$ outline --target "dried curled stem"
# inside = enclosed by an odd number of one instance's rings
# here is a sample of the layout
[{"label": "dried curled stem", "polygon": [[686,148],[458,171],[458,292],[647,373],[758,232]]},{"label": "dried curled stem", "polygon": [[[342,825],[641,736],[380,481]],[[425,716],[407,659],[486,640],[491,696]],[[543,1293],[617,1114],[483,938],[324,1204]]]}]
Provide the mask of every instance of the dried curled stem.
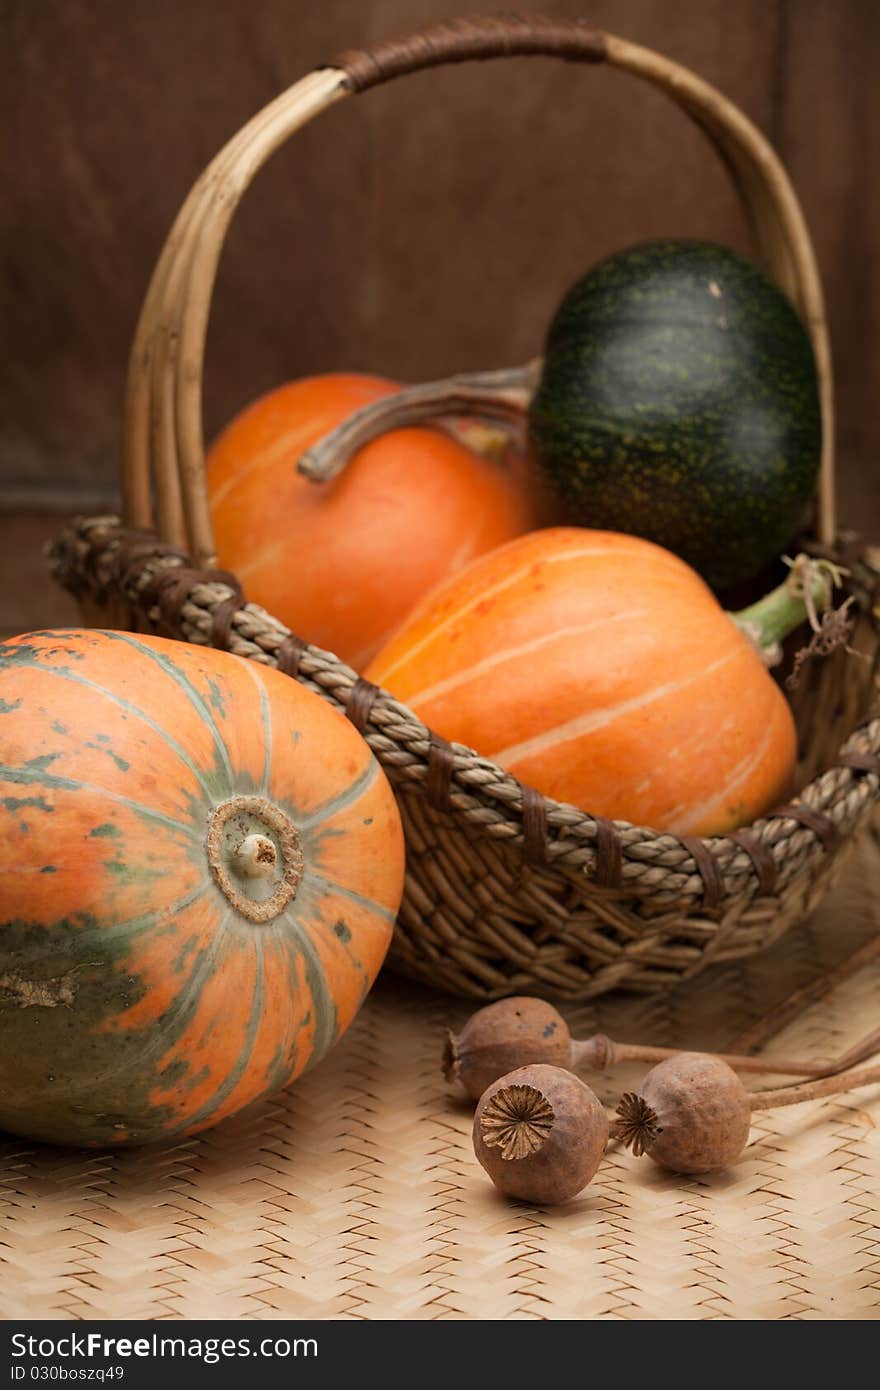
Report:
[{"label": "dried curled stem", "polygon": [[[841,646],[855,656],[848,644],[855,623],[850,611],[854,600],[852,595],[836,608],[832,606],[833,590],[839,588],[849,572],[830,560],[799,555],[794,559],[783,557],[791,572],[789,582],[793,594],[803,600],[812,634],[809,642],[796,653],[792,669],[785,682],[787,690],[795,690],[799,684],[803,667],[813,657],[825,657]],[[823,610],[820,618],[817,610],[816,579],[827,586],[826,596],[819,602]]]},{"label": "dried curled stem", "polygon": [[849,611],[854,600],[851,595],[837,608],[830,608],[824,614],[808,644],[796,653],[793,666],[785,682],[787,689],[792,690],[799,686],[803,666],[814,656],[823,657],[828,655],[839,647],[844,647],[850,655],[860,655],[848,646],[855,622]]}]

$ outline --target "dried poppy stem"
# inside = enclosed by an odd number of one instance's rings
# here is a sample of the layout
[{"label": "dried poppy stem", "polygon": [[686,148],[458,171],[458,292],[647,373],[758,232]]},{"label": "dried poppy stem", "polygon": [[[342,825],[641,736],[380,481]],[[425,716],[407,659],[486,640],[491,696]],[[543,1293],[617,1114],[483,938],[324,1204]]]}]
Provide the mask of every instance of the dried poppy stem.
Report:
[{"label": "dried poppy stem", "polygon": [[[802,1075],[817,1079],[836,1077],[880,1051],[880,1027],[868,1034],[830,1063],[799,1063],[777,1058],[760,1058],[749,1055],[725,1054],[709,1054],[726,1063],[734,1070],[761,1074]],[[657,1062],[681,1054],[682,1049],[670,1049],[630,1044],[617,1044],[600,1034],[584,1042],[572,1041],[572,1057],[585,1050],[583,1065],[603,1069],[618,1062],[633,1061]],[[603,1044],[611,1050],[609,1060],[592,1060],[592,1049],[595,1045],[600,1054]],[[759,1095],[772,1094],[767,1091],[754,1093]]]},{"label": "dried poppy stem", "polygon": [[[656,1063],[681,1054],[683,1048],[667,1048],[631,1043],[618,1043],[601,1033],[582,1041],[572,1039],[571,1047],[571,1066],[575,1069],[582,1067],[602,1071],[621,1063],[638,1061]],[[760,1074],[797,1075],[808,1077],[819,1077],[828,1073],[827,1065],[777,1058],[760,1058],[750,1055],[728,1054],[714,1054],[735,1070]]]},{"label": "dried poppy stem", "polygon": [[754,1050],[781,1030],[808,1007],[824,998],[838,985],[844,982],[880,956],[880,933],[826,974],[795,991],[779,1003],[766,1015],[752,1024],[731,1041],[730,1047],[736,1051],[749,1052]]},{"label": "dried poppy stem", "polygon": [[[668,1056],[676,1056],[685,1050],[679,1047],[651,1047],[641,1042],[617,1042],[601,1033],[595,1034],[581,1042],[574,1038],[571,1042],[571,1065],[575,1069],[583,1067],[602,1072],[621,1062],[664,1062]],[[791,1062],[784,1058],[740,1055],[730,1052],[717,1052],[717,1056],[738,1072],[754,1072],[762,1076],[824,1076],[828,1069],[816,1062]]]},{"label": "dried poppy stem", "polygon": [[802,1103],[830,1095],[848,1092],[860,1087],[880,1082],[880,1063],[868,1067],[844,1072],[777,1089],[754,1093],[751,1100],[752,1112]]}]

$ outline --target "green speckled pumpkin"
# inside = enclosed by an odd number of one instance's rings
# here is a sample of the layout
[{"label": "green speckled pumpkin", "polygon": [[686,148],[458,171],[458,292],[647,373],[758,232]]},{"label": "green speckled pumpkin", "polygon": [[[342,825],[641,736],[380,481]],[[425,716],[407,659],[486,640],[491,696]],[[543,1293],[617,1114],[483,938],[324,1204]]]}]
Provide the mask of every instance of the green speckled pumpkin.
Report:
[{"label": "green speckled pumpkin", "polygon": [[351,1021],[383,961],[402,890],[404,840],[393,795],[369,748],[342,715],[287,677],[227,654],[160,639],[109,632],[71,630],[30,634],[0,645],[0,1127],[38,1139],[90,1145],[163,1139],[197,1132],[284,1085],[325,1054]]},{"label": "green speckled pumpkin", "polygon": [[821,450],[821,424],[817,375],[809,337],[787,298],[744,258],[722,246],[692,241],[665,241],[629,249],[601,263],[572,287],[558,310],[548,336],[543,373],[529,413],[531,435],[539,459],[565,499],[572,520],[589,527],[624,531],[653,540],[684,558],[718,589],[757,575],[786,546],[797,529],[816,480]]}]

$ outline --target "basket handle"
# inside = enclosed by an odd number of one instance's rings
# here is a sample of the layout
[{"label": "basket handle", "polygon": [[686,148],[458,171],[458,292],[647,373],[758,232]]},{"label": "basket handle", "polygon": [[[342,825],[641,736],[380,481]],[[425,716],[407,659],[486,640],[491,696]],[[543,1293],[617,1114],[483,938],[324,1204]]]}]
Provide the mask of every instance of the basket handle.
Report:
[{"label": "basket handle", "polygon": [[345,50],[331,64],[346,71],[352,90],[360,92],[394,78],[427,68],[444,64],[509,56],[543,55],[578,61],[604,62],[607,56],[606,34],[588,27],[584,20],[556,20],[541,16],[500,16],[461,18],[435,25],[409,36],[383,40],[362,49]]},{"label": "basket handle", "polygon": [[819,376],[823,442],[818,494],[818,534],[824,545],[835,539],[833,384],[823,298],[814,252],[799,203],[782,164],[765,138],[739,109],[691,71],[646,48],[586,27],[582,22],[511,16],[451,21],[406,37],[342,54],[331,67],[311,73],[253,117],[209,164],[184,204],[161,255],[145,299],[132,350],[127,390],[123,482],[124,517],[130,527],[153,528],[152,488],[155,483],[159,536],[168,543],[187,546],[197,564],[214,565],[214,541],[204,471],[202,376],[210,302],[225,233],[244,192],[267,159],[291,134],[344,97],[404,74],[440,64],[524,54],[551,56],[582,62],[604,62],[659,87],[692,118],[715,147],[736,184],[770,273],[799,310],[811,337]]}]

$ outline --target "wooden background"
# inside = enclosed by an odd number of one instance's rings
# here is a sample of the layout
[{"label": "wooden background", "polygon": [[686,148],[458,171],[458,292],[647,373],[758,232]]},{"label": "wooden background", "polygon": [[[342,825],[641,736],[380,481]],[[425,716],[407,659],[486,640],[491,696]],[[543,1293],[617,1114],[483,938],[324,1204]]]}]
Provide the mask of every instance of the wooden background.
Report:
[{"label": "wooden background", "polygon": [[[668,234],[705,236],[748,248],[746,230],[724,172],[695,130],[661,95],[620,74],[545,60],[522,59],[421,74],[341,105],[281,150],[245,201],[225,253],[210,334],[206,415],[211,432],[253,395],[292,376],[332,368],[376,370],[406,379],[521,360],[539,350],[546,323],[564,287],[600,256],[634,241]],[[5,267],[0,286],[0,501],[7,509],[100,501],[115,491],[126,353],[149,275],[173,216],[204,164],[251,114],[284,87],[340,49],[458,13],[470,5],[436,0],[156,0],[142,7],[105,0],[2,0],[6,111],[2,134],[2,239]],[[544,0],[547,14],[577,16],[668,54],[716,84],[760,125],[786,161],[812,227],[829,302],[838,382],[843,519],[880,528],[880,412],[875,403],[880,355],[880,2],[867,0]]]}]

